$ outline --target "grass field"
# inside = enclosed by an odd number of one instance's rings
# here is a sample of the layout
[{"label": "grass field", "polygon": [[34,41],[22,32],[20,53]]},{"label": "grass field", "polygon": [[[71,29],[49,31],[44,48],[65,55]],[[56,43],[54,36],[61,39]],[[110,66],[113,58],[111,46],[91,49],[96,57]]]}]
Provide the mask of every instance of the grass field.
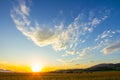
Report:
[{"label": "grass field", "polygon": [[99,72],[85,73],[87,72],[81,73],[38,73],[40,74],[36,73],[0,73],[0,80],[120,80],[120,71],[112,71],[108,72]]}]

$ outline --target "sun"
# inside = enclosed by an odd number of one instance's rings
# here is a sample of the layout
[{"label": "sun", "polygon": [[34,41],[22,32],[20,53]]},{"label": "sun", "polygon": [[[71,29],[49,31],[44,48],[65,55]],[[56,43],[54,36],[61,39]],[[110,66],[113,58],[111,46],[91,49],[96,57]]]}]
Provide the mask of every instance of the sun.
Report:
[{"label": "sun", "polygon": [[42,68],[43,68],[41,64],[35,63],[31,65],[32,72],[41,72]]}]

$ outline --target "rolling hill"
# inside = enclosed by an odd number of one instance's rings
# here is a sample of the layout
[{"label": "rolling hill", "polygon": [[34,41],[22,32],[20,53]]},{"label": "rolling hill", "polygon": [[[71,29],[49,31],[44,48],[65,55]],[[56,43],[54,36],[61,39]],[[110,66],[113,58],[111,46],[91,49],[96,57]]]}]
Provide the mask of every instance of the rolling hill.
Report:
[{"label": "rolling hill", "polygon": [[53,71],[53,73],[77,73],[86,72],[99,71],[120,71],[120,63],[112,64],[114,63],[104,63],[102,64],[94,65],[94,66],[84,69],[73,69],[59,70]]}]

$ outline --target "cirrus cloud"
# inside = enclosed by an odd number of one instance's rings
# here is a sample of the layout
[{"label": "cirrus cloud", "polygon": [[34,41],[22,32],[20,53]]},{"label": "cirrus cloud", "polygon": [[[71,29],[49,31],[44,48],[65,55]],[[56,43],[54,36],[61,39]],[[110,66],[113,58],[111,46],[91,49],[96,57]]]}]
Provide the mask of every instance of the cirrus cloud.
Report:
[{"label": "cirrus cloud", "polygon": [[[41,47],[51,45],[54,50],[59,51],[63,50],[67,53],[64,53],[65,57],[67,55],[78,55],[77,57],[70,60],[70,62],[72,62],[81,59],[80,57],[83,57],[89,54],[90,51],[93,50],[93,47],[91,47],[87,46],[87,47],[80,50],[78,49],[79,45],[83,45],[87,40],[88,37],[100,23],[106,19],[107,19],[108,16],[105,14],[99,17],[96,16],[92,18],[90,14],[89,16],[83,13],[81,13],[76,17],[74,18],[72,22],[71,22],[67,25],[61,22],[60,23],[59,25],[55,25],[51,27],[52,26],[46,26],[47,24],[43,26],[39,23],[40,22],[34,21],[34,22],[28,18],[30,18],[30,8],[29,4],[27,7],[27,0],[24,1],[19,1],[18,5],[17,6],[13,6],[13,9],[11,10],[11,14],[10,14],[18,30],[24,35],[32,41],[37,45]],[[115,33],[110,31],[105,31],[103,34],[98,36],[96,40],[102,39],[106,37],[112,36]],[[85,19],[87,20],[84,20],[84,17],[89,17]],[[58,60],[62,62],[64,61],[60,60]],[[67,62],[69,62],[68,59]]]}]

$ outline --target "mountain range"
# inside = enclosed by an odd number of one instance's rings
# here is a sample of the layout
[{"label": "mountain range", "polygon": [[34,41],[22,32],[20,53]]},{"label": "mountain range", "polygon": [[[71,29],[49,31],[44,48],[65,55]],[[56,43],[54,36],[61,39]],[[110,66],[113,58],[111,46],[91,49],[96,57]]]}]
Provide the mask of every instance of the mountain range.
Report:
[{"label": "mountain range", "polygon": [[103,64],[98,64],[88,68],[84,69],[73,69],[59,70],[53,71],[53,73],[76,73],[87,72],[100,71],[120,71],[120,63],[112,64],[114,63],[101,63]]},{"label": "mountain range", "polygon": [[[86,72],[99,71],[120,71],[120,63],[115,63],[117,64],[111,63],[101,63],[103,64],[98,64],[88,68],[84,69],[68,69],[60,70],[52,71],[49,73],[77,73]],[[8,70],[0,69],[0,72],[12,72],[14,71]]]}]

